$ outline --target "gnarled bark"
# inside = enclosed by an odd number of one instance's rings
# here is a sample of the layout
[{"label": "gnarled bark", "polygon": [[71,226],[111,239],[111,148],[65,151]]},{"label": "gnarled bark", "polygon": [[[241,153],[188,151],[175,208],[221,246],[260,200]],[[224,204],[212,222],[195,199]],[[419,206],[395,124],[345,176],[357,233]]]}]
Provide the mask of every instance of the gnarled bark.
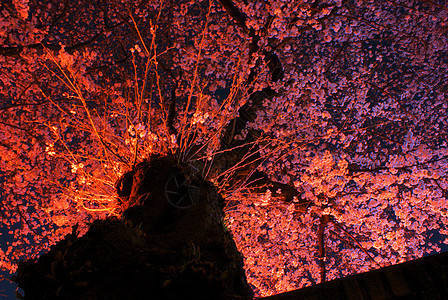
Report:
[{"label": "gnarled bark", "polygon": [[254,294],[247,283],[243,267],[243,262],[230,233],[223,223],[222,198],[211,184],[176,163],[174,159],[167,157],[153,157],[148,161],[140,164],[132,171],[123,177],[124,181],[118,183],[123,202],[128,208],[121,219],[113,218],[95,221],[83,237],[77,238],[76,231],[54,246],[49,253],[42,255],[38,261],[29,261],[19,265],[18,274],[14,279],[25,292],[25,299],[250,299]]}]

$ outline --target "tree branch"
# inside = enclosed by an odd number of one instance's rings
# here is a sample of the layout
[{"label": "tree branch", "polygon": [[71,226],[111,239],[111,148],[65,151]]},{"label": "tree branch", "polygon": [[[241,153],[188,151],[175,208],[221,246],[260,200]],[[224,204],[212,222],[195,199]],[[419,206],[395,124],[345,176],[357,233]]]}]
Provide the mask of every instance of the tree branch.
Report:
[{"label": "tree branch", "polygon": [[250,35],[248,29],[246,25],[246,16],[239,9],[231,0],[219,0],[220,3],[230,17],[236,22],[239,27],[243,29],[246,33]]},{"label": "tree branch", "polygon": [[326,259],[325,242],[325,230],[326,226],[330,221],[331,216],[329,215],[322,215],[320,218],[320,224],[319,224],[317,236],[318,236],[318,249],[320,273],[320,283],[325,282],[326,280],[326,272],[325,263]]}]

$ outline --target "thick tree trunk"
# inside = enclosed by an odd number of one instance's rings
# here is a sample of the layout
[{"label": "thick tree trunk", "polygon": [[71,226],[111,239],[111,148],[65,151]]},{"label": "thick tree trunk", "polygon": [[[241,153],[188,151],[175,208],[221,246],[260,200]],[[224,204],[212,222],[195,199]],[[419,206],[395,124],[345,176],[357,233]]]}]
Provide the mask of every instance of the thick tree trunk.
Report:
[{"label": "thick tree trunk", "polygon": [[83,237],[77,238],[76,231],[54,246],[49,253],[42,255],[37,262],[29,261],[20,265],[15,280],[25,292],[25,299],[250,299],[254,295],[246,281],[242,259],[229,232],[223,222],[222,199],[211,184],[197,177],[168,157],[154,157],[147,162],[140,164],[131,172],[124,176],[117,186],[124,205],[128,207],[121,219],[114,218],[95,221]]},{"label": "thick tree trunk", "polygon": [[443,300],[448,299],[448,252],[444,252],[408,262],[395,265],[327,282],[313,286],[261,299],[269,300],[290,300],[297,299],[306,300],[310,299],[317,300],[322,299],[347,300],[351,299],[355,300],[406,299],[424,299]]}]

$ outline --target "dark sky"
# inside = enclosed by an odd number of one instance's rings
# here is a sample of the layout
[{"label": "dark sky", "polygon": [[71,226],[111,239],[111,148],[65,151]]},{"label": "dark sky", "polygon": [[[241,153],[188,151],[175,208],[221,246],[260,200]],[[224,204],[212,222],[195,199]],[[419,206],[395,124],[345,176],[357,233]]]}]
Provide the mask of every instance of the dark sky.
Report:
[{"label": "dark sky", "polygon": [[[0,283],[0,298],[1,300],[6,299],[17,299],[15,296],[15,292],[17,285],[10,282],[6,280],[1,280]],[[5,272],[0,272],[1,275],[7,277],[9,277],[9,274]]]},{"label": "dark sky", "polygon": [[[15,291],[17,287],[17,285],[5,279],[2,280],[2,278],[10,278],[10,274],[8,272],[2,271],[0,269],[0,300],[9,299],[17,299],[15,296]],[[0,244],[2,248],[6,247],[6,244],[8,240],[6,235],[1,235],[0,238]],[[0,234],[2,231],[4,230],[0,230]],[[11,239],[10,242],[12,242]]]},{"label": "dark sky", "polygon": [[[15,296],[15,291],[17,287],[17,285],[13,283],[12,283],[8,280],[1,280],[1,278],[10,278],[10,273],[6,272],[0,270],[0,276],[2,276],[0,279],[0,300],[9,299],[17,299]],[[12,242],[12,240],[8,238],[9,234],[8,236],[7,232],[9,229],[4,228],[0,228],[0,246],[5,252],[7,247],[7,241]],[[2,198],[0,195],[0,202]]]}]

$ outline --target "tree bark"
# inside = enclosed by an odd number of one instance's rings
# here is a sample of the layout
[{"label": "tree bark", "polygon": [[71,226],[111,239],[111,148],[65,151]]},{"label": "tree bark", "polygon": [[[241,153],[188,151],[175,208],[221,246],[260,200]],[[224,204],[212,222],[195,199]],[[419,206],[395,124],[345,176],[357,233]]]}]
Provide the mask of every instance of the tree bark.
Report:
[{"label": "tree bark", "polygon": [[20,264],[17,275],[14,279],[25,292],[25,299],[252,299],[253,292],[247,283],[243,267],[243,262],[230,233],[223,222],[224,215],[222,209],[223,200],[212,185],[200,178],[170,157],[153,157],[148,161],[140,164],[118,182],[117,186],[124,205],[128,207],[121,219],[113,218],[95,221],[83,237],[77,238],[76,229],[62,241],[52,247],[49,253],[42,255],[38,261],[30,261]]}]

